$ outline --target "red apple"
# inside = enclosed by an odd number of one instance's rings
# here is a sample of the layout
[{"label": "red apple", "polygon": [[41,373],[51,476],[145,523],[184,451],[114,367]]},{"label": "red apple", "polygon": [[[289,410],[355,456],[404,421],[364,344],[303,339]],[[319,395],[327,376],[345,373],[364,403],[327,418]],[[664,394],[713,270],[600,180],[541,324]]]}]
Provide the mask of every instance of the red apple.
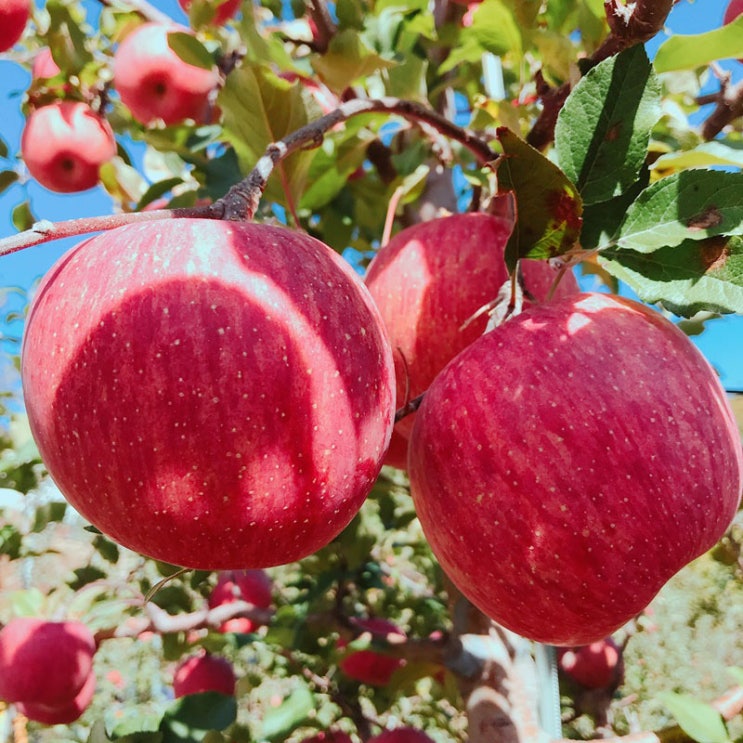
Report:
[{"label": "red apple", "polygon": [[125,546],[168,563],[208,570],[259,568],[300,560],[328,543],[352,520],[374,483],[390,438],[394,408],[394,371],[389,344],[373,302],[353,269],[326,245],[302,233],[263,224],[177,218],[126,226],[86,240],[66,254],[48,273],[37,292],[27,320],[22,351],[22,380],[31,428],[49,473],[71,504],[104,533]]},{"label": "red apple", "polygon": [[155,23],[147,23],[138,27],[123,40],[115,53],[113,66],[114,84],[122,100],[137,121],[147,125],[161,119],[167,126],[178,123],[191,118],[200,124],[208,113],[208,96],[218,83],[218,75],[215,69],[204,69],[185,62],[169,47],[168,34],[172,32],[191,33],[186,27]]},{"label": "red apple", "polygon": [[[235,16],[240,8],[242,0],[215,0],[212,4],[214,8],[214,14],[211,19],[211,23],[216,26],[220,26],[224,24]],[[178,0],[179,4],[184,11],[188,14],[193,0]]]},{"label": "red apple", "polygon": [[352,743],[352,738],[347,733],[335,730],[337,731],[329,731],[321,732],[308,738],[303,739],[300,743]]},{"label": "red apple", "polygon": [[[403,661],[375,650],[361,650],[351,652],[340,661],[339,666],[345,675],[353,679],[372,686],[385,686],[389,683],[394,672],[403,665]],[[393,622],[380,618],[359,619],[355,623],[361,630],[380,636],[394,635],[405,637],[405,633],[400,630]],[[345,641],[341,640],[338,644],[339,649],[345,647]]]},{"label": "red apple", "polygon": [[28,718],[46,725],[69,724],[78,719],[91,703],[94,695],[96,684],[95,674],[91,671],[81,689],[71,701],[52,706],[31,702],[19,702],[17,706],[19,711]]},{"label": "red apple", "polygon": [[19,617],[11,620],[0,632],[0,698],[12,703],[18,702],[49,707],[65,706],[71,702],[82,689],[91,673],[93,656],[96,648],[94,638],[86,625],[76,621],[54,622],[32,617]]},{"label": "red apple", "polygon": [[423,731],[408,727],[395,728],[397,729],[386,730],[380,734],[369,739],[367,743],[434,743],[432,739]]},{"label": "red apple", "polygon": [[32,77],[36,79],[53,77],[60,73],[60,69],[54,60],[50,49],[47,46],[38,52],[33,61],[31,71]]},{"label": "red apple", "polygon": [[[240,600],[248,602],[259,608],[267,608],[271,606],[272,600],[272,582],[269,576],[262,570],[245,570],[241,571],[225,571],[221,573],[216,584],[209,597],[208,604],[210,608]],[[247,617],[235,617],[224,622],[220,627],[220,631],[248,633],[253,632],[258,628],[259,624]]]},{"label": "red apple", "polygon": [[408,440],[398,430],[393,429],[390,445],[384,460],[384,464],[404,470],[407,468]]},{"label": "red apple", "polygon": [[[737,18],[743,14],[743,0],[730,0],[725,10],[723,20],[723,24],[726,25],[733,22]],[[743,62],[743,59],[737,60]]]},{"label": "red apple", "polygon": [[0,53],[7,51],[12,48],[21,37],[29,20],[31,8],[29,0],[0,0]]},{"label": "red apple", "polygon": [[[393,347],[397,379],[397,405],[421,395],[449,360],[484,333],[488,318],[485,314],[463,327],[483,306],[495,299],[500,288],[508,280],[508,272],[503,258],[505,246],[512,229],[512,221],[504,216],[492,216],[482,213],[469,213],[450,216],[421,223],[402,230],[380,249],[368,268],[365,281],[380,310]],[[545,261],[522,261],[525,285],[539,301],[546,298],[557,274]],[[556,289],[556,298],[579,291],[573,273],[567,273]],[[395,430],[405,438],[409,437],[415,415],[409,415],[396,425]]]},{"label": "red apple", "polygon": [[207,653],[203,653],[186,658],[178,664],[174,673],[173,681],[174,697],[178,698],[191,694],[213,691],[230,696],[234,695],[236,679],[232,664],[225,658]]},{"label": "red apple", "polygon": [[561,649],[559,653],[559,668],[568,677],[582,686],[592,689],[599,689],[612,687],[620,684],[622,673],[622,653],[621,649],[612,638],[608,637],[584,646]]},{"label": "red apple", "polygon": [[741,495],[743,462],[739,433],[726,396],[712,368],[688,338],[661,314],[639,303],[609,295],[585,294],[530,308],[478,339],[446,367],[429,389],[419,409],[410,442],[409,473],[413,499],[425,533],[441,565],[465,596],[495,621],[528,638],[556,645],[584,645],[608,636],[643,609],[671,576],[718,541],[734,517]]},{"label": "red apple", "polygon": [[101,166],[116,156],[116,144],[113,132],[105,118],[97,114],[84,102],[62,101],[36,109],[28,118],[21,139],[21,155],[31,175],[42,185],[52,191],[63,193],[80,192],[94,187],[99,180]]}]

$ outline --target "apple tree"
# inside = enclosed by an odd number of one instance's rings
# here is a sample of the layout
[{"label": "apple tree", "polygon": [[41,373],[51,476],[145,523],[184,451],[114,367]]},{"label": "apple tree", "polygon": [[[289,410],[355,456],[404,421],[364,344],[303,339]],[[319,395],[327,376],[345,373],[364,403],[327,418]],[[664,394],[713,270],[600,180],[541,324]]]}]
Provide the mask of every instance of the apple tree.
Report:
[{"label": "apple tree", "polygon": [[[7,292],[3,341],[9,369],[0,442],[0,741],[423,743],[590,739],[743,741],[743,559],[741,405],[689,338],[743,309],[743,86],[725,66],[743,56],[743,7],[731,0],[712,30],[691,36],[664,32],[676,12],[706,13],[682,0],[407,0],[181,0],[177,3],[140,0],[0,0],[0,63],[25,71],[29,85],[11,101],[26,117],[21,137],[0,141],[0,185],[17,231],[0,239],[0,259],[21,250],[39,257],[39,283]],[[92,188],[110,207],[94,217],[74,213]],[[51,265],[40,245],[71,237],[81,240]],[[44,212],[51,199],[64,199],[69,219],[51,222]]]}]

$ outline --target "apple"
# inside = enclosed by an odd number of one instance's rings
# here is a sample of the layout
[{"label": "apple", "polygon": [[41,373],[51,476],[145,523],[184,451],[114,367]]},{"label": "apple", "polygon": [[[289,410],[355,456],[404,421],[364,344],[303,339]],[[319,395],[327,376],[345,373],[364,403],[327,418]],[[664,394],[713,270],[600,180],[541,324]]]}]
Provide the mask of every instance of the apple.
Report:
[{"label": "apple", "polygon": [[[723,18],[723,24],[726,25],[733,22],[738,17],[743,14],[743,0],[731,0],[726,7]],[[737,60],[743,62],[743,59]]]},{"label": "apple", "polygon": [[31,7],[29,0],[2,0],[0,3],[0,53],[10,50],[20,39],[24,31],[30,17]]},{"label": "apple", "polygon": [[[509,275],[503,258],[504,250],[513,225],[511,218],[480,213],[469,213],[448,216],[417,224],[399,232],[378,252],[368,267],[365,282],[379,308],[393,347],[397,380],[397,405],[424,392],[449,360],[484,333],[488,318],[485,314],[463,327],[483,306],[495,299]],[[526,286],[539,301],[546,299],[557,274],[546,261],[524,260],[523,271]],[[572,273],[566,273],[555,292],[556,298],[578,292],[577,283]],[[408,439],[415,417],[414,413],[402,419],[395,427],[397,433]]]},{"label": "apple", "polygon": [[334,731],[325,731],[304,739],[300,743],[353,743],[351,737],[347,733],[336,730]]},{"label": "apple", "polygon": [[232,664],[226,658],[206,653],[202,653],[188,657],[181,661],[175,669],[173,679],[174,698],[179,698],[187,695],[213,691],[230,696],[234,695],[235,691],[236,678]]},{"label": "apple", "polygon": [[369,739],[367,743],[434,743],[432,739],[427,734],[420,730],[409,727],[395,728],[397,729],[386,730],[380,734]]},{"label": "apple", "polygon": [[129,109],[136,120],[143,124],[150,124],[159,119],[167,125],[176,124],[190,118],[199,123],[203,122],[208,113],[208,100],[210,92],[216,87],[219,78],[215,69],[205,69],[188,63],[181,59],[169,45],[168,36],[171,32],[191,33],[187,28],[173,24],[145,23],[126,36],[115,52],[113,66],[114,85],[122,101]]},{"label": "apple", "polygon": [[206,570],[261,568],[297,561],[329,543],[351,521],[373,486],[390,438],[394,412],[394,370],[390,346],[373,301],[350,265],[327,246],[305,234],[274,226],[203,219],[172,219],[128,225],[84,241],[61,258],[42,281],[28,314],[22,349],[22,383],[31,429],[48,471],[69,502],[98,529],[126,547],[170,564]]},{"label": "apple", "polygon": [[11,703],[19,702],[53,708],[69,704],[83,688],[92,671],[92,660],[96,649],[94,637],[85,624],[75,621],[55,622],[33,617],[21,617],[13,619],[0,630],[0,698]]},{"label": "apple", "polygon": [[712,368],[682,331],[656,311],[634,301],[603,294],[582,294],[530,308],[478,339],[449,363],[430,387],[418,411],[410,442],[409,475],[414,503],[431,548],[447,574],[464,595],[496,622],[530,639],[561,646],[585,645],[606,637],[643,610],[670,577],[719,541],[737,511],[743,479],[743,456],[738,429],[725,394]]},{"label": "apple", "polygon": [[[217,0],[212,4],[214,7],[214,14],[211,19],[211,23],[216,26],[220,26],[224,24],[235,16],[240,8],[242,0]],[[188,15],[193,0],[178,0],[180,6]]]},{"label": "apple", "polygon": [[51,78],[60,73],[60,68],[54,60],[50,49],[47,46],[39,51],[32,61],[31,74],[34,79]]},{"label": "apple", "polygon": [[46,725],[69,724],[78,719],[92,702],[96,686],[95,674],[91,671],[79,692],[69,701],[56,705],[47,705],[31,702],[19,702],[17,706],[19,711],[28,718]]},{"label": "apple", "polygon": [[[248,602],[259,608],[270,608],[272,601],[272,582],[269,576],[262,570],[244,570],[242,571],[225,571],[221,573],[216,584],[209,597],[208,604],[210,608],[240,600]],[[254,632],[259,626],[256,622],[247,617],[235,617],[224,622],[219,628],[221,632],[230,632],[247,633]]]},{"label": "apple", "polygon": [[96,113],[85,102],[61,101],[34,110],[27,119],[21,138],[21,155],[32,177],[49,190],[61,193],[74,193],[93,188],[99,181],[101,166],[116,156],[116,143],[113,131],[105,118]]},{"label": "apple", "polygon": [[584,687],[592,689],[600,689],[614,687],[621,683],[622,671],[622,650],[610,636],[587,645],[571,648],[561,648],[558,654],[558,667],[566,676]]},{"label": "apple", "polygon": [[[348,653],[339,663],[340,670],[348,677],[363,683],[374,686],[387,686],[394,672],[403,665],[404,660],[387,655],[375,650],[359,650]],[[394,635],[405,637],[405,633],[390,621],[380,618],[356,619],[354,623],[363,631],[381,636]],[[347,643],[341,639],[338,643],[338,648],[343,648]]]}]

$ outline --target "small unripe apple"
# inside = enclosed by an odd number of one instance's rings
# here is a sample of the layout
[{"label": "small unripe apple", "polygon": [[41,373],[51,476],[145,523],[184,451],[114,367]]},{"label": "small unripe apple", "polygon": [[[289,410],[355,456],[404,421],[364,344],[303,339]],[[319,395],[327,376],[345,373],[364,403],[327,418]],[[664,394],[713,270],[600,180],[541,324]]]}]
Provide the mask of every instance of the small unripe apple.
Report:
[{"label": "small unripe apple", "polygon": [[[214,14],[210,22],[212,25],[219,26],[223,25],[235,16],[240,8],[242,0],[215,0],[214,4]],[[188,13],[192,4],[192,0],[178,0],[179,4],[184,11]]]},{"label": "small unripe apple", "polygon": [[205,69],[188,63],[181,59],[169,45],[168,34],[172,32],[191,33],[186,27],[157,23],[145,23],[130,33],[120,44],[115,54],[113,67],[114,85],[122,100],[137,121],[147,125],[159,119],[167,125],[176,124],[190,118],[199,123],[203,122],[208,112],[208,96],[218,83],[218,75],[215,69]]},{"label": "small unripe apple", "polygon": [[33,617],[19,617],[11,620],[0,632],[0,698],[12,703],[18,702],[55,708],[69,704],[82,689],[91,673],[93,657],[96,649],[94,638],[87,626],[77,621],[55,622]]},{"label": "small unripe apple", "polygon": [[606,294],[583,294],[530,308],[482,336],[447,365],[428,390],[416,418],[410,442],[409,475],[415,507],[432,550],[457,588],[489,617],[527,638],[555,645],[585,645],[608,636],[641,611],[676,572],[718,542],[737,511],[743,480],[743,454],[738,430],[727,398],[712,368],[684,333],[658,312],[639,303]]},{"label": "small unripe apple", "polygon": [[207,653],[203,653],[183,659],[176,667],[173,678],[173,686],[175,699],[186,695],[214,691],[230,696],[234,695],[235,691],[236,678],[232,664],[226,658]]},{"label": "small unripe apple", "polygon": [[21,155],[31,175],[42,185],[52,191],[63,193],[74,193],[92,188],[98,184],[101,166],[116,156],[116,144],[113,131],[105,118],[96,113],[86,103],[70,101],[61,101],[34,110],[28,118],[21,139]]},{"label": "small unripe apple", "polygon": [[380,734],[369,739],[367,743],[434,743],[431,737],[421,730],[409,727],[395,728],[397,729],[386,730]]},{"label": "small unripe apple", "polygon": [[95,674],[91,671],[82,687],[72,700],[56,705],[47,705],[31,702],[19,702],[17,706],[19,711],[28,718],[46,725],[69,724],[78,719],[92,702],[96,686]]},{"label": "small unripe apple", "polygon": [[[269,608],[272,602],[272,582],[269,576],[262,570],[244,570],[242,571],[225,571],[221,573],[216,584],[209,597],[208,604],[210,608],[240,600],[250,603],[259,608]],[[220,625],[220,631],[247,633],[253,632],[260,626],[249,617],[235,617],[226,621]]]},{"label": "small unripe apple", "polygon": [[354,518],[374,483],[390,438],[394,411],[394,371],[389,344],[373,301],[358,276],[336,252],[306,234],[263,224],[197,219],[172,219],[125,226],[81,242],[50,270],[37,291],[27,319],[22,350],[22,381],[30,426],[48,471],[69,502],[88,520],[121,545],[171,564],[210,570],[261,568],[299,560],[329,543]]},{"label": "small unripe apple", "polygon": [[558,656],[559,660],[559,669],[568,677],[582,686],[591,689],[597,689],[613,687],[620,683],[622,674],[622,650],[612,638],[608,637],[586,645],[577,647],[560,649]]},{"label": "small unripe apple", "polygon": [[7,51],[12,48],[21,37],[29,20],[31,7],[29,0],[0,0],[0,53]]},{"label": "small unripe apple", "polygon": [[[424,392],[448,362],[484,332],[488,319],[485,314],[473,320],[476,313],[495,298],[508,277],[503,253],[514,223],[510,218],[479,213],[469,213],[449,216],[421,223],[402,230],[380,249],[368,268],[365,281],[380,311],[389,335],[395,359],[398,406]],[[545,300],[557,276],[555,270],[545,261],[526,260],[522,262],[525,287],[540,301]],[[555,290],[555,298],[578,292],[577,283],[572,273],[567,272]],[[395,427],[397,433],[408,439],[415,417],[413,413],[402,419]]]},{"label": "small unripe apple", "polygon": [[31,69],[31,74],[34,79],[49,78],[53,77],[60,73],[60,68],[54,60],[50,49],[46,47],[38,52],[34,58]]},{"label": "small unripe apple", "polygon": [[[403,660],[385,654],[378,651],[369,649],[354,651],[345,656],[339,663],[340,668],[346,676],[353,679],[372,686],[385,686],[389,683],[394,672],[403,665]],[[355,623],[361,630],[380,636],[393,635],[405,638],[405,633],[390,621],[380,618],[357,619]],[[345,647],[345,641],[341,640],[338,644],[339,649]]]}]

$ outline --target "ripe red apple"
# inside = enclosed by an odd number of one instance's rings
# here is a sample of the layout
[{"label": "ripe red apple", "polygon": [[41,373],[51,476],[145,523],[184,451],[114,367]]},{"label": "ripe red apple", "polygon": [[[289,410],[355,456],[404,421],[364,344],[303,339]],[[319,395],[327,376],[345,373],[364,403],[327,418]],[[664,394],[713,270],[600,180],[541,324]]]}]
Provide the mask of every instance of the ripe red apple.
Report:
[{"label": "ripe red apple", "polygon": [[[210,608],[240,600],[248,602],[259,608],[270,608],[272,601],[272,582],[269,576],[262,570],[248,570],[238,571],[223,571],[208,599],[208,604]],[[235,617],[226,621],[220,625],[220,631],[246,633],[254,632],[260,625],[248,617]]]},{"label": "ripe red apple", "polygon": [[50,49],[47,46],[38,52],[32,63],[31,74],[34,79],[47,78],[53,77],[60,73],[60,69],[54,60]]},{"label": "ripe red apple", "polygon": [[[394,672],[403,665],[403,661],[375,650],[358,650],[348,654],[339,662],[339,666],[345,675],[362,683],[375,686],[385,686],[389,683]],[[380,618],[357,619],[355,623],[361,630],[380,636],[393,635],[405,637],[405,633],[390,621]],[[337,643],[339,648],[345,647],[346,642],[342,640]]]},{"label": "ripe red apple", "polygon": [[[401,407],[407,396],[410,400],[423,393],[448,362],[484,332],[488,319],[484,314],[463,328],[479,309],[496,298],[499,290],[509,277],[504,260],[504,249],[512,228],[510,218],[477,213],[454,215],[421,223],[402,230],[380,249],[368,268],[365,281],[382,315],[393,348],[397,380],[397,404]],[[522,262],[525,285],[539,301],[546,298],[557,275],[546,261],[527,260]],[[578,292],[577,283],[572,273],[567,273],[555,291],[556,298]],[[396,425],[395,430],[405,438],[409,437],[415,415],[409,415]]]},{"label": "ripe red apple", "polygon": [[230,696],[234,695],[235,691],[236,678],[232,664],[226,658],[207,653],[203,653],[186,658],[177,665],[173,678],[173,686],[175,699],[191,694],[214,691]]},{"label": "ripe red apple", "polygon": [[29,20],[31,7],[29,0],[0,0],[0,53],[7,51],[12,48],[21,37]]},{"label": "ripe red apple", "polygon": [[380,734],[369,739],[367,743],[434,743],[432,739],[424,732],[410,727],[402,727],[390,730],[386,730]]},{"label": "ripe red apple", "polygon": [[263,224],[177,218],[126,226],[86,240],[66,254],[48,273],[37,292],[27,320],[22,351],[22,378],[29,421],[46,467],[70,503],[104,533],[125,546],[168,563],[208,570],[259,568],[296,561],[326,545],[352,520],[374,483],[390,438],[394,408],[394,371],[389,344],[373,301],[352,268],[326,245],[302,233]]},{"label": "ripe red apple", "polygon": [[[726,25],[733,22],[738,17],[743,14],[743,0],[731,0],[726,7],[723,18],[723,24]],[[743,59],[739,59],[738,61],[743,61]]]},{"label": "ripe red apple", "polygon": [[84,102],[62,101],[38,108],[28,117],[21,139],[21,155],[31,175],[42,185],[52,191],[63,193],[80,192],[94,187],[99,181],[100,167],[116,155],[116,144],[113,131],[105,118],[97,114]]},{"label": "ripe red apple", "polygon": [[67,705],[75,698],[82,689],[91,673],[93,656],[96,648],[94,639],[87,626],[77,621],[55,622],[33,617],[19,617],[11,620],[0,632],[0,698],[12,703],[17,702],[54,708]]},{"label": "ripe red apple", "polygon": [[352,738],[347,733],[335,730],[337,731],[325,731],[304,739],[300,743],[352,743]]},{"label": "ripe red apple", "polygon": [[81,689],[70,701],[56,705],[47,705],[31,702],[19,702],[17,706],[19,711],[28,718],[46,725],[69,724],[78,719],[92,702],[96,686],[95,674],[91,671]]},{"label": "ripe red apple", "polygon": [[[214,14],[211,20],[211,24],[218,26],[224,25],[229,20],[235,16],[240,8],[242,0],[216,0],[213,2],[214,10]],[[192,0],[178,0],[179,4],[184,11],[188,13],[192,4]]]},{"label": "ripe red apple", "polygon": [[622,650],[610,636],[587,645],[571,648],[562,648],[558,654],[560,670],[568,677],[582,686],[592,689],[600,689],[616,686],[621,682],[622,670]]},{"label": "ripe red apple", "polygon": [[416,509],[435,556],[462,593],[491,618],[525,637],[556,645],[583,645],[604,638],[640,612],[671,576],[718,541],[733,518],[740,500],[743,466],[740,438],[728,401],[713,370],[689,339],[661,314],[637,302],[603,294],[585,294],[530,308],[478,339],[449,364],[430,387],[417,414],[410,442],[409,475]]},{"label": "ripe red apple", "polygon": [[218,83],[218,75],[215,69],[208,70],[190,64],[181,59],[169,46],[168,34],[172,32],[191,33],[186,27],[155,23],[145,23],[126,36],[119,46],[114,56],[113,70],[115,87],[124,103],[137,121],[147,125],[161,119],[167,126],[178,123],[191,118],[200,124],[208,113],[208,96]]}]

